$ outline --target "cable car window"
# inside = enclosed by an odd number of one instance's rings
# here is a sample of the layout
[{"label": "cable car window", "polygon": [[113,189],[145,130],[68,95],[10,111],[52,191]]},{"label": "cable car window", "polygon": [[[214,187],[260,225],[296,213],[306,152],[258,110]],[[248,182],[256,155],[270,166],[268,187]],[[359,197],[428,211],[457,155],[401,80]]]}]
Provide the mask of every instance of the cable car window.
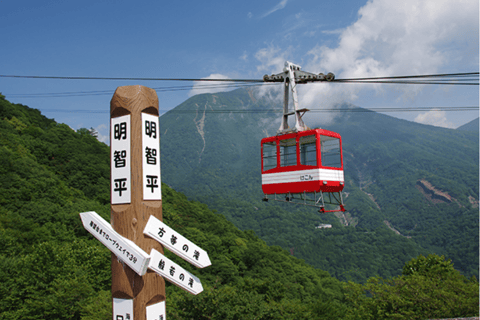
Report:
[{"label": "cable car window", "polygon": [[290,139],[280,140],[280,160],[281,158],[280,164],[282,167],[285,166],[292,166],[297,165],[296,143],[296,139],[294,138]]},{"label": "cable car window", "polygon": [[272,142],[267,142],[263,144],[263,170],[266,171],[276,167],[277,165],[277,153],[276,142],[274,141]]},{"label": "cable car window", "polygon": [[316,153],[317,155],[316,140],[315,135],[310,135],[312,136],[306,136],[300,137],[300,156],[301,164],[303,165],[316,166],[317,164],[317,160]]},{"label": "cable car window", "polygon": [[337,138],[321,135],[320,134],[321,146],[321,156],[322,166],[341,168],[340,140]]}]

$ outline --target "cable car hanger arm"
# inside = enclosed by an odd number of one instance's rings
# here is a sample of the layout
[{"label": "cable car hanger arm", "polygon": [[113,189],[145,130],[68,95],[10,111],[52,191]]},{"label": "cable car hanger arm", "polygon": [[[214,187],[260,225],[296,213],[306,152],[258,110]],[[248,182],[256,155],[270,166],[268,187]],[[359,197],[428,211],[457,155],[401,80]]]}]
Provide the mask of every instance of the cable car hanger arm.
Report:
[{"label": "cable car hanger arm", "polygon": [[[266,75],[262,78],[266,82],[284,82],[284,95],[283,112],[281,124],[277,134],[281,134],[289,132],[299,132],[307,130],[309,129],[304,123],[302,119],[303,115],[310,110],[306,109],[299,109],[298,100],[296,87],[297,83],[301,84],[309,82],[320,81],[332,81],[335,77],[333,73],[329,73],[325,76],[323,73],[317,74],[302,71],[300,66],[287,61],[286,61],[284,66],[283,73],[270,76]],[[291,89],[294,109],[293,112],[289,112],[288,106],[289,96],[289,89]],[[295,128],[290,129],[288,125],[288,115],[295,115]]]}]

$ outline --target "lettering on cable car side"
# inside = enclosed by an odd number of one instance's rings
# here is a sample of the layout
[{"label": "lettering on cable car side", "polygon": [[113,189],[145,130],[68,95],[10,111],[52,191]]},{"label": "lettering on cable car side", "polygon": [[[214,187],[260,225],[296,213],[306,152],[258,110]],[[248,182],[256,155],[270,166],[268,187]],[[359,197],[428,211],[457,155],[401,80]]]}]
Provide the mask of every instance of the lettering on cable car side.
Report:
[{"label": "lettering on cable car side", "polygon": [[313,176],[312,175],[308,175],[308,174],[306,175],[301,175],[300,177],[300,181],[309,181],[313,180]]}]

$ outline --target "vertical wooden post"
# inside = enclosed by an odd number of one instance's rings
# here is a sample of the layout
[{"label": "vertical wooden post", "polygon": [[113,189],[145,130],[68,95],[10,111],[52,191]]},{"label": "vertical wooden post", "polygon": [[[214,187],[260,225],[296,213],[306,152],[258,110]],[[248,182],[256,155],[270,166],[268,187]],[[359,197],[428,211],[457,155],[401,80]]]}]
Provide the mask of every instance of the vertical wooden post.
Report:
[{"label": "vertical wooden post", "polygon": [[[142,113],[158,117],[158,98],[155,90],[138,85],[118,87],[112,98],[110,111],[112,122],[110,137],[120,137],[124,132],[120,131],[121,126],[117,124],[112,128],[115,118],[128,116],[130,123],[129,135],[126,140],[130,139],[129,154],[123,150],[111,150],[111,164],[116,164],[115,160],[122,160],[125,164],[125,159],[129,158],[130,176],[125,175],[124,181],[114,181],[113,169],[117,165],[112,165],[112,180],[111,197],[121,195],[121,191],[125,193],[130,192],[131,199],[112,201],[111,210],[111,226],[122,236],[132,241],[148,253],[154,248],[163,254],[163,246],[151,238],[144,235],[143,231],[151,214],[162,221],[162,199],[144,200],[144,174],[143,169],[145,152],[142,141],[142,131],[145,125],[142,121]],[[161,302],[165,300],[165,283],[163,278],[149,269],[144,276],[140,276],[119,260],[113,253],[111,266],[112,274],[112,298],[117,299],[133,299],[133,315],[129,317],[133,320],[146,320],[146,307]],[[158,161],[156,165],[160,166],[160,151],[158,145]],[[161,183],[159,175],[157,183],[159,191]],[[157,125],[156,132],[159,141],[159,129]],[[128,184],[123,184],[127,180]],[[129,186],[131,190],[126,190]]]}]

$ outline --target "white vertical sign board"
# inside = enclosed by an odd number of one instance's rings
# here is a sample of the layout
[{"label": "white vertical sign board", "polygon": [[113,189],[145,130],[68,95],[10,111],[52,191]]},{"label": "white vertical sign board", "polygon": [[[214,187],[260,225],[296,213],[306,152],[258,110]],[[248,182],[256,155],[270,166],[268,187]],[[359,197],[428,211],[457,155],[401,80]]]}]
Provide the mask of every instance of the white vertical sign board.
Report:
[{"label": "white vertical sign board", "polygon": [[165,301],[163,301],[146,307],[146,320],[166,320],[166,310]]},{"label": "white vertical sign board", "polygon": [[101,217],[94,211],[80,213],[81,218],[84,228],[88,231],[134,271],[141,276],[145,274],[149,265],[150,258],[148,254],[130,240],[125,238],[119,234],[112,228],[110,224]]},{"label": "white vertical sign board", "polygon": [[158,116],[142,113],[142,142],[143,150],[142,148],[143,156],[143,200],[161,200],[161,186],[160,163],[160,146],[159,123]]},{"label": "white vertical sign board", "polygon": [[143,232],[159,242],[171,251],[185,260],[196,266],[196,267],[203,268],[211,265],[211,262],[207,253],[207,252],[184,237],[161,221],[154,216],[150,216]]},{"label": "white vertical sign board", "polygon": [[195,276],[184,269],[154,249],[152,249],[150,255],[151,260],[150,261],[149,268],[165,278],[166,280],[195,295],[203,291],[203,287],[199,279]]},{"label": "white vertical sign board", "polygon": [[113,298],[113,320],[133,320],[133,299],[121,299]]},{"label": "white vertical sign board", "polygon": [[110,139],[111,145],[111,204],[126,204],[131,202],[131,150],[131,141],[130,137],[131,133],[130,115],[115,118],[111,118],[111,135]]}]

